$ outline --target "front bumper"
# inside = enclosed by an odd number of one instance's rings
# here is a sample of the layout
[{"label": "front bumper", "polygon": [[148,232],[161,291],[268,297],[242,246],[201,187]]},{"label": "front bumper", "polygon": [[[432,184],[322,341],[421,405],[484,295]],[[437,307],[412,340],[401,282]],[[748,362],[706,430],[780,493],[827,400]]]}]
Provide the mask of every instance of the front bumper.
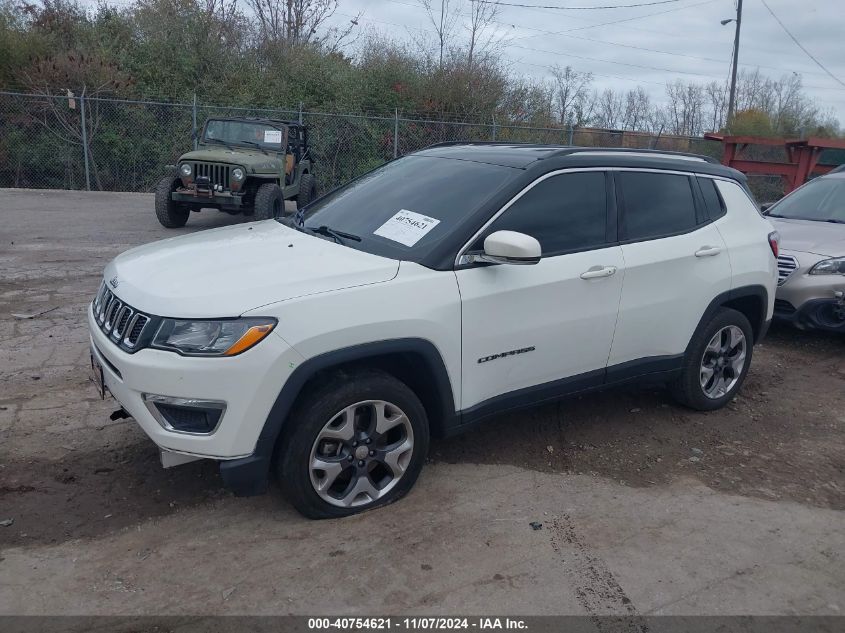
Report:
[{"label": "front bumper", "polygon": [[171,194],[171,199],[176,202],[209,207],[217,207],[228,210],[240,210],[243,206],[243,193],[234,193],[226,191],[213,191],[208,193],[198,192],[195,187],[180,187]]},{"label": "front bumper", "polygon": [[[236,460],[244,465],[251,464],[257,441],[273,404],[286,380],[303,358],[274,332],[246,353],[226,358],[193,358],[162,350],[146,349],[130,354],[117,347],[100,329],[89,305],[88,320],[92,353],[103,368],[103,379],[108,390],[161,450],[217,460]],[[225,411],[215,431],[205,434],[191,434],[168,429],[154,417],[144,400],[144,394],[225,402]],[[237,464],[231,462],[229,470]]]},{"label": "front bumper", "polygon": [[845,313],[845,277],[838,275],[810,275],[809,270],[824,257],[806,253],[784,251],[798,262],[798,266],[777,289],[774,316],[778,320],[790,322],[801,328],[809,328],[837,332],[845,332],[845,319],[836,317]]}]

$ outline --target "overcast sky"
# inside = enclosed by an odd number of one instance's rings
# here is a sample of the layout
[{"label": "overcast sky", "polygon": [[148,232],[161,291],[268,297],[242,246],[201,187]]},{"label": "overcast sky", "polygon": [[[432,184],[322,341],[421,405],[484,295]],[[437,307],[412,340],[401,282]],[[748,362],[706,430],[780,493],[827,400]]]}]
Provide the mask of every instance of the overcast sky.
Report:
[{"label": "overcast sky", "polygon": [[[641,84],[658,103],[664,100],[665,83],[679,79],[706,82],[728,78],[735,25],[721,26],[720,19],[735,17],[735,0],[680,0],[640,8],[566,11],[502,6],[497,28],[507,37],[504,55],[513,72],[541,78],[548,75],[547,67],[556,64],[594,73],[594,88],[628,89]],[[801,73],[807,93],[825,108],[832,108],[841,123],[845,127],[845,87],[826,74],[793,42],[759,0],[744,0],[739,61],[741,68],[756,69],[775,78],[793,72]],[[765,0],[794,36],[833,74],[845,83],[845,0]],[[361,10],[360,26],[405,39],[418,29],[431,29],[417,0],[341,0],[336,23],[346,23]],[[501,0],[510,3],[564,6],[592,6],[656,2],[660,0]]]}]

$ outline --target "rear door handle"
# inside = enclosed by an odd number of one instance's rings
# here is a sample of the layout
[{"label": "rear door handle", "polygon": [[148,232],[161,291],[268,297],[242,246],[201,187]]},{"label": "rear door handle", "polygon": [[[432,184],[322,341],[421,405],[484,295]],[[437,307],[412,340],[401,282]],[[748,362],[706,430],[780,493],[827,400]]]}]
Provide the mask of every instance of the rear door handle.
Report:
[{"label": "rear door handle", "polygon": [[721,251],[721,247],[708,246],[704,246],[695,252],[695,257],[710,257],[718,255]]},{"label": "rear door handle", "polygon": [[594,266],[580,275],[581,279],[586,279],[584,280],[608,277],[613,276],[618,269],[614,266],[604,267],[598,266]]}]

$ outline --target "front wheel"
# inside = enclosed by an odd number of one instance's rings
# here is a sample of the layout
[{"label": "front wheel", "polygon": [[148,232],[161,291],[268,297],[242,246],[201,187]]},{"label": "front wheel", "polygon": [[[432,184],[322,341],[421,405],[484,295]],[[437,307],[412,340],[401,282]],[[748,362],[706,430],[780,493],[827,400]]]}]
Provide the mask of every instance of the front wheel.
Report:
[{"label": "front wheel", "polygon": [[300,179],[299,192],[296,199],[297,204],[297,208],[303,208],[315,199],[317,198],[317,185],[316,178],[311,174],[303,174]]},{"label": "front wheel", "polygon": [[293,505],[306,517],[318,519],[347,516],[396,501],[412,488],[422,468],[429,444],[428,422],[424,407],[411,389],[389,374],[375,370],[359,370],[352,373],[336,374],[306,393],[292,412],[288,424],[293,425],[289,432],[283,434],[277,469],[282,488]]},{"label": "front wheel", "polygon": [[276,183],[265,183],[257,189],[254,200],[254,216],[256,220],[261,220],[274,219],[282,216],[284,208],[284,199],[282,190]]},{"label": "front wheel", "polygon": [[181,183],[180,179],[171,176],[167,176],[159,181],[155,190],[155,211],[158,221],[166,228],[178,228],[183,227],[186,223],[190,214],[190,210],[186,207],[172,200],[172,194]]},{"label": "front wheel", "polygon": [[753,353],[753,330],[746,316],[733,309],[721,308],[693,337],[684,360],[682,374],[671,386],[672,394],[680,403],[696,410],[707,411],[721,408],[737,394],[748,373]]}]

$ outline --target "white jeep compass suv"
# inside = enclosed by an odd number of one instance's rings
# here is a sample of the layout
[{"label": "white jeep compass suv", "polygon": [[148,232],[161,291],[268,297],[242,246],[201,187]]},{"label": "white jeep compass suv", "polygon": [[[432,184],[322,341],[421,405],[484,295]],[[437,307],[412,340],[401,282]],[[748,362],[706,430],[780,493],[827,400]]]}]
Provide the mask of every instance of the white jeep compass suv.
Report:
[{"label": "white jeep compass suv", "polygon": [[99,380],[160,448],[165,466],[200,458],[219,460],[224,483],[240,495],[265,492],[271,469],[294,506],[309,517],[338,517],[395,501],[412,487],[422,467],[431,436],[451,435],[495,414],[644,377],[666,382],[680,403],[699,410],[718,409],[735,396],[748,372],[754,343],[763,336],[772,316],[777,277],[777,236],[748,193],[743,174],[699,156],[657,152],[478,143],[438,145],[391,162],[318,199],[291,218],[238,225],[160,241],[125,252],[107,266],[104,281],[88,312],[93,366]]}]

